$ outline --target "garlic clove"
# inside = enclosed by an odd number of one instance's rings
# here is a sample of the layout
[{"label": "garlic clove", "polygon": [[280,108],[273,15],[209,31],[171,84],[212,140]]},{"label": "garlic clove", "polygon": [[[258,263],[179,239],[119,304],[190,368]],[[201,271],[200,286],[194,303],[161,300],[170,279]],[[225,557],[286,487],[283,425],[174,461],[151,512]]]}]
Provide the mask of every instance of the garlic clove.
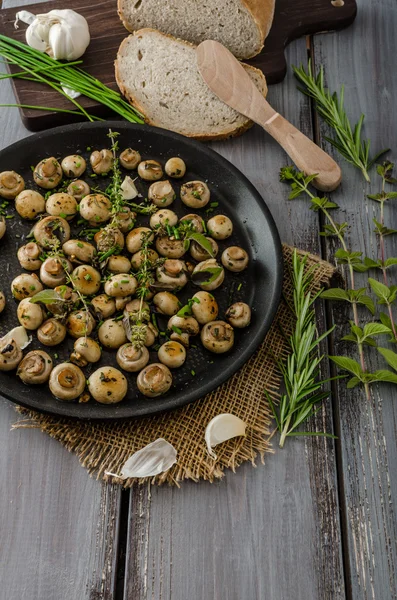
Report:
[{"label": "garlic clove", "polygon": [[168,470],[177,462],[177,451],[172,445],[163,438],[159,438],[133,454],[128,459],[122,467],[120,475],[108,472],[104,474],[124,479],[131,478],[141,478],[155,476]]},{"label": "garlic clove", "polygon": [[78,92],[64,85],[61,85],[62,89],[65,93],[68,96],[73,99],[75,99],[82,95]]},{"label": "garlic clove", "polygon": [[121,189],[123,198],[125,200],[131,200],[137,197],[138,195],[138,191],[135,185],[134,180],[130,176],[126,176],[124,180],[121,185]]},{"label": "garlic clove", "polygon": [[205,431],[205,439],[208,453],[214,460],[218,456],[213,452],[212,448],[217,445],[232,438],[240,436],[245,436],[246,428],[246,423],[236,416],[232,414],[225,413],[216,416],[208,424]]},{"label": "garlic clove", "polygon": [[19,326],[14,328],[8,332],[0,339],[0,343],[4,343],[8,340],[14,340],[17,346],[22,350],[30,344],[32,340],[32,336],[28,336],[26,330],[23,326]]}]

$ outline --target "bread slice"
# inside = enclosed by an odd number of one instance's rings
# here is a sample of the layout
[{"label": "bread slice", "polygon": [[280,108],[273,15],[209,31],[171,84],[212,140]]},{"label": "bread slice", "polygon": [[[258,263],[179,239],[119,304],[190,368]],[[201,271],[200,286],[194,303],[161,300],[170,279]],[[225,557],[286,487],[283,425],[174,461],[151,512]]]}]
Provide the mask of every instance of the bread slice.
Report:
[{"label": "bread slice", "polygon": [[120,17],[126,29],[132,32],[142,28],[153,28],[191,42],[197,44],[207,39],[212,39],[218,41],[224,45],[237,57],[241,59],[249,58],[259,53],[263,47],[264,41],[269,32],[273,19],[275,0],[118,0],[118,9]]},{"label": "bread slice", "polygon": [[[121,91],[128,101],[144,115],[147,123],[177,132],[187,136],[202,140],[224,139],[242,133],[252,125],[251,121],[225,104],[214,95],[204,82],[197,68],[195,46],[189,43],[152,29],[142,29],[124,39],[120,46],[115,63],[116,80]],[[262,72],[248,65],[243,65],[261,92],[265,96],[267,92],[266,80]]]}]

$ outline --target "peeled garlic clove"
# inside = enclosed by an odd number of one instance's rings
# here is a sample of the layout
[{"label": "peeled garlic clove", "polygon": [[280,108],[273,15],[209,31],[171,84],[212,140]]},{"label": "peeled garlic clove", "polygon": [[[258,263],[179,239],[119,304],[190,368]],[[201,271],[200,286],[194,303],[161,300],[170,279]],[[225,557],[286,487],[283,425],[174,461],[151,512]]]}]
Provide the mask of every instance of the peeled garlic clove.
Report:
[{"label": "peeled garlic clove", "polygon": [[138,195],[138,191],[135,185],[134,181],[130,176],[126,176],[120,187],[121,187],[122,195],[124,200],[131,200],[137,197]]},{"label": "peeled garlic clove", "polygon": [[65,93],[68,96],[73,99],[75,99],[82,95],[81,94],[75,90],[74,90],[71,88],[64,85],[61,85],[62,89]]},{"label": "peeled garlic clove", "polygon": [[163,438],[159,438],[133,454],[125,463],[122,467],[120,476],[106,471],[105,474],[123,479],[132,478],[141,478],[155,476],[168,470],[177,462],[177,451],[172,445]]},{"label": "peeled garlic clove", "polygon": [[11,330],[0,339],[0,343],[5,343],[3,342],[14,340],[17,346],[22,350],[30,344],[32,340],[32,336],[28,336],[27,332],[23,326],[18,326]]},{"label": "peeled garlic clove", "polygon": [[208,453],[212,458],[216,459],[217,455],[213,452],[212,448],[217,445],[232,438],[239,436],[245,436],[246,427],[246,423],[236,416],[232,414],[225,413],[215,416],[209,423],[206,428],[205,435],[205,439]]}]

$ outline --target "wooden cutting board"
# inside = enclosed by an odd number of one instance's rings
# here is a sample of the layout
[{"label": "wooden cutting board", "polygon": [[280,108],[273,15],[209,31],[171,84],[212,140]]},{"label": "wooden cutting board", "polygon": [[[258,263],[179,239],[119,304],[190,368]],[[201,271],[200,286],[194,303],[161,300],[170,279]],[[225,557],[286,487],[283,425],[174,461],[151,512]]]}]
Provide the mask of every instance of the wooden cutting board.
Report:
[{"label": "wooden cutting board", "polygon": [[[285,77],[286,69],[284,49],[289,42],[303,35],[340,29],[350,25],[354,20],[357,9],[356,0],[336,0],[336,4],[342,2],[343,6],[335,6],[331,0],[276,0],[276,10],[272,28],[261,54],[248,62],[261,69],[265,74],[268,84],[280,82]],[[85,16],[89,24],[91,35],[91,43],[85,55],[82,67],[107,85],[117,89],[114,77],[114,62],[120,42],[128,33],[122,25],[117,13],[116,0],[103,0],[98,3],[91,0],[69,0],[67,7],[75,10]],[[67,109],[71,108],[70,103],[56,92],[39,84],[12,79],[17,104],[48,106]],[[67,123],[73,122],[75,117],[61,113],[52,113],[28,109],[20,109],[22,121],[29,130],[36,131]],[[17,8],[0,10],[0,33],[24,42],[26,26],[22,22],[18,31],[13,27]],[[22,7],[34,14],[48,12],[49,10],[65,8],[65,2],[56,1]],[[96,116],[105,117],[110,114],[107,109],[94,101],[86,98],[79,98],[80,103]]]}]

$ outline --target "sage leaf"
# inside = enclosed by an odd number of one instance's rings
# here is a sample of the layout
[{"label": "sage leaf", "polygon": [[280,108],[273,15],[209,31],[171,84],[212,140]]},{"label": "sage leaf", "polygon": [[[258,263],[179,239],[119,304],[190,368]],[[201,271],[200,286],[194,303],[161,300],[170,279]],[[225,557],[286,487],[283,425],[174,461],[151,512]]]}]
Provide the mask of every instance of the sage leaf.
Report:
[{"label": "sage leaf", "polygon": [[37,303],[39,302],[47,305],[60,302],[65,302],[65,299],[61,296],[53,289],[47,289],[42,291],[41,291],[36,294],[30,298],[30,303]]},{"label": "sage leaf", "polygon": [[346,357],[338,356],[330,356],[329,358],[338,366],[342,369],[350,372],[361,380],[363,373],[361,368],[357,361]]},{"label": "sage leaf", "polygon": [[379,347],[378,346],[378,350],[386,360],[389,365],[396,371],[397,371],[397,353],[396,353],[391,350],[385,348]]},{"label": "sage leaf", "polygon": [[198,285],[207,284],[211,283],[216,280],[219,275],[220,275],[222,271],[222,267],[209,267],[204,270],[193,273],[191,277],[192,282]]},{"label": "sage leaf", "polygon": [[197,243],[213,258],[215,257],[214,252],[211,244],[207,238],[202,234],[200,233],[192,232],[187,235],[186,239],[195,241]]}]

